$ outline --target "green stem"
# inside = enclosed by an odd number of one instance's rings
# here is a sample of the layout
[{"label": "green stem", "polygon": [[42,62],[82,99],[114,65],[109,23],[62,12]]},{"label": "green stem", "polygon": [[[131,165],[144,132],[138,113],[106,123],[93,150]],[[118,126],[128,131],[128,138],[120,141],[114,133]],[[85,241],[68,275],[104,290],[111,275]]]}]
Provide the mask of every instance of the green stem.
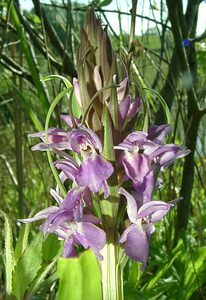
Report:
[{"label": "green stem", "polygon": [[104,259],[101,263],[102,278],[102,282],[103,300],[122,300],[124,299],[123,290],[123,270],[120,265],[119,260],[120,262],[119,255],[119,245],[116,245],[112,243],[107,243],[103,249],[102,252]]},{"label": "green stem", "polygon": [[[56,106],[63,96],[69,92],[71,92],[72,88],[70,87],[64,90],[59,94],[57,96],[52,103],[48,111],[45,124],[45,142],[48,143],[48,134],[49,122],[53,112]],[[47,150],[47,154],[50,167],[54,177],[58,185],[63,197],[67,196],[66,195],[66,190],[62,183],[60,179],[57,171],[55,167],[54,166],[50,150]]]}]

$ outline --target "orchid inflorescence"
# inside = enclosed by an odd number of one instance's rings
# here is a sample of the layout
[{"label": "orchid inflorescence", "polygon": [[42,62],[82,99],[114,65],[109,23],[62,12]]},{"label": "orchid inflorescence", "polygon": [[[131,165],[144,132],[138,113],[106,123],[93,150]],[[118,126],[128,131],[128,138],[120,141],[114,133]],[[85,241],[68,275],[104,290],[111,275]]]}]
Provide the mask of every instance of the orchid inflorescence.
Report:
[{"label": "orchid inflorescence", "polygon": [[[33,146],[32,150],[51,151],[60,158],[54,161],[55,168],[60,171],[59,175],[62,185],[69,180],[71,187],[64,198],[58,186],[50,191],[59,206],[51,206],[40,211],[34,217],[20,220],[25,223],[45,219],[40,228],[44,234],[53,233],[64,241],[64,249],[62,255],[66,257],[73,257],[78,255],[78,245],[91,248],[99,260],[104,260],[101,251],[108,241],[109,229],[114,231],[114,238],[112,242],[124,246],[126,255],[132,259],[142,263],[142,270],[146,266],[149,250],[149,242],[150,236],[155,230],[154,224],[162,219],[175,204],[175,201],[165,202],[151,199],[154,189],[162,187],[162,182],[159,176],[163,170],[177,159],[188,154],[189,150],[178,145],[164,143],[170,129],[169,124],[149,126],[147,130],[137,130],[136,123],[143,102],[139,96],[134,99],[128,94],[129,86],[129,81],[127,76],[117,85],[117,72],[115,56],[111,50],[106,30],[102,29],[100,21],[90,11],[82,36],[82,42],[78,54],[78,79],[74,79],[73,84],[74,95],[81,112],[81,116],[69,115],[61,115],[62,119],[67,123],[69,130],[54,128],[49,128],[47,132],[43,131],[38,133],[30,134],[31,137],[37,137],[41,139],[41,143]],[[114,196],[112,177],[116,178],[115,183],[117,187],[115,197],[118,208],[112,224],[112,229],[106,223],[104,217],[108,217],[105,206],[101,212],[103,200],[112,203]],[[113,138],[107,141],[105,131],[105,121],[109,124],[110,131],[108,135]],[[105,150],[111,141],[111,160]],[[119,214],[120,208],[120,201],[126,209],[124,214]],[[93,202],[98,203],[100,210],[98,215]],[[104,52],[101,56],[97,51]],[[96,97],[90,102],[96,92]],[[84,48],[88,46],[89,52]]]}]

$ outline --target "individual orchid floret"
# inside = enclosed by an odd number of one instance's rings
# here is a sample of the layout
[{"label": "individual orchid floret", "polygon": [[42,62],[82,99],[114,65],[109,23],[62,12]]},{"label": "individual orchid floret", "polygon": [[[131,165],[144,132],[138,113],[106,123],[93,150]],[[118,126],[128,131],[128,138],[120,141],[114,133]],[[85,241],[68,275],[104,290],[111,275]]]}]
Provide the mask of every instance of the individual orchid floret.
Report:
[{"label": "individual orchid floret", "polygon": [[91,206],[91,195],[88,188],[72,188],[68,193],[64,200],[52,189],[52,194],[58,202],[59,206],[60,207],[52,206],[43,210],[39,212],[32,218],[18,220],[25,223],[36,221],[41,219],[45,219],[44,223],[40,227],[44,235],[48,232],[51,233],[55,233],[57,236],[65,241],[64,245],[64,249],[63,256],[66,257],[76,256],[76,250],[75,245],[82,245],[86,250],[89,246],[93,250],[96,256],[101,260],[103,259],[102,255],[99,252],[104,246],[106,242],[106,235],[104,231],[95,225],[100,223],[100,219],[96,217],[89,213],[84,213],[85,208],[89,209]]},{"label": "individual orchid floret", "polygon": [[103,189],[105,198],[109,197],[109,191],[108,186],[106,181],[113,173],[114,169],[111,163],[105,160],[102,156],[97,153],[102,153],[102,146],[101,142],[99,138],[92,130],[85,127],[81,127],[80,129],[76,129],[72,130],[69,139],[70,148],[75,152],[82,154],[83,159],[79,167],[73,163],[71,167],[71,163],[66,160],[63,162],[62,160],[56,162],[56,167],[69,175],[69,167],[71,171],[70,173],[74,178],[76,182],[79,186],[85,187],[89,187],[92,192],[97,192]]},{"label": "individual orchid floret", "polygon": [[167,213],[174,205],[174,203],[167,203],[160,201],[150,201],[144,204],[138,208],[135,198],[124,189],[120,187],[119,193],[125,196],[127,200],[127,213],[131,224],[123,233],[119,239],[119,243],[124,243],[125,253],[131,258],[142,263],[142,270],[144,270],[146,266],[149,252],[149,242],[150,236],[155,230],[154,223],[159,222]]},{"label": "individual orchid floret", "polygon": [[79,167],[76,162],[72,162],[72,160],[65,159],[63,160],[59,160],[55,162],[55,166],[65,174],[70,180],[75,180],[78,185],[83,187],[87,187],[93,192],[97,192],[102,189],[104,192],[104,197],[108,199],[109,193],[109,189],[106,180],[110,177],[114,170],[112,164],[99,155],[94,152],[88,153],[85,156]]},{"label": "individual orchid floret", "polygon": [[126,175],[131,178],[135,186],[142,184],[146,176],[149,174],[164,168],[172,163],[178,158],[186,156],[191,151],[178,145],[172,144],[163,144],[163,141],[169,129],[168,125],[163,125],[159,126],[150,126],[149,133],[141,131],[137,131],[130,134],[125,138],[123,142],[113,148],[120,150],[124,150],[124,154],[122,156],[122,162]]}]

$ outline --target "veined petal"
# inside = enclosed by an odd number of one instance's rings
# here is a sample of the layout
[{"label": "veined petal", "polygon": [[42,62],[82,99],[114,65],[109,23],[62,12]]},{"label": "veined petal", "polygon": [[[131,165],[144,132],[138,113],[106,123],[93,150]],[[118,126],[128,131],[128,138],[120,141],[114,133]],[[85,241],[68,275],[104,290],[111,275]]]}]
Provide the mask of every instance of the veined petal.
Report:
[{"label": "veined petal", "polygon": [[133,101],[131,101],[129,109],[126,117],[129,119],[130,119],[134,118],[137,113],[139,110],[142,103],[142,101],[140,97],[138,97]]},{"label": "veined petal", "polygon": [[62,224],[63,222],[70,221],[74,218],[73,217],[72,211],[60,209],[54,213],[50,214],[47,218],[44,223],[41,224],[40,228],[45,236],[46,232],[54,232],[58,226]]},{"label": "veined petal", "polygon": [[124,121],[127,115],[131,102],[131,96],[128,96],[120,103],[119,108],[119,122],[121,125]]},{"label": "veined petal", "polygon": [[142,205],[138,211],[138,218],[142,218],[150,216],[150,221],[153,222],[151,223],[160,221],[167,213],[173,205],[166,203],[162,201],[151,201]]},{"label": "veined petal", "polygon": [[121,187],[119,190],[119,193],[125,196],[127,200],[127,210],[128,216],[131,222],[134,223],[135,223],[138,217],[137,210],[137,205],[136,201],[132,195],[128,193],[125,189]]},{"label": "veined petal", "polygon": [[97,257],[98,259],[103,260],[103,259],[102,255],[98,252],[105,246],[106,242],[106,235],[104,231],[93,224],[86,222],[81,222],[83,223],[78,223],[78,229],[84,236],[89,246],[93,251]]},{"label": "veined petal", "polygon": [[135,190],[134,197],[137,202],[138,208],[138,209],[145,203],[151,201],[153,189],[154,187],[154,176],[153,171],[150,171],[144,178],[143,182],[140,184],[133,184],[133,186]]},{"label": "veined petal", "polygon": [[123,157],[122,161],[125,171],[125,172],[129,178],[133,179],[132,180],[135,184],[139,184],[143,182],[144,178],[150,171],[151,170],[150,161],[144,154],[136,153],[131,153],[127,151],[126,151]]},{"label": "veined petal", "polygon": [[144,270],[146,266],[147,261],[149,252],[149,234],[144,230],[143,229],[140,222],[136,223],[138,224],[132,224],[127,232],[127,238],[125,242],[125,253],[131,258],[136,261],[138,261],[142,263],[142,270]]},{"label": "veined petal", "polygon": [[157,166],[165,168],[165,167],[169,165],[175,161],[175,159],[186,156],[187,155],[191,152],[190,150],[184,147],[178,146],[180,145],[170,144],[165,144],[167,145],[163,145],[157,149],[156,149],[151,153],[149,155],[150,159],[154,159],[154,162]]},{"label": "veined petal", "polygon": [[102,187],[103,182],[110,177],[113,172],[113,167],[111,163],[107,161],[99,155],[88,155],[82,162],[80,166],[79,171],[75,179],[78,185],[81,186],[88,186],[91,191],[94,192],[98,192]]},{"label": "veined petal", "polygon": [[84,194],[85,188],[79,187],[74,187],[76,188],[72,188],[67,194],[64,200],[61,204],[60,208],[63,209],[69,210],[74,208],[75,206],[79,205],[79,203],[83,200],[84,196]]},{"label": "veined petal", "polygon": [[67,177],[72,180],[74,180],[78,172],[78,167],[76,163],[77,162],[73,163],[73,162],[66,159],[67,160],[58,160],[54,162],[55,165],[57,169],[62,170]]},{"label": "veined petal", "polygon": [[[49,128],[48,130],[48,134],[51,135],[67,136],[68,132],[63,129],[55,128]],[[32,133],[28,134],[28,137],[38,137],[43,139],[45,136],[45,131],[41,131],[41,132]]]},{"label": "veined petal", "polygon": [[34,151],[38,150],[43,151],[50,149],[56,149],[54,148],[61,150],[69,149],[68,144],[68,142],[66,141],[64,142],[52,143],[48,144],[44,143],[43,142],[35,145],[30,149],[33,151]]},{"label": "veined petal", "polygon": [[168,124],[165,124],[161,125],[153,125],[149,126],[148,135],[148,139],[152,140],[154,142],[159,144],[163,144],[164,141],[167,135],[171,128],[170,127]]}]

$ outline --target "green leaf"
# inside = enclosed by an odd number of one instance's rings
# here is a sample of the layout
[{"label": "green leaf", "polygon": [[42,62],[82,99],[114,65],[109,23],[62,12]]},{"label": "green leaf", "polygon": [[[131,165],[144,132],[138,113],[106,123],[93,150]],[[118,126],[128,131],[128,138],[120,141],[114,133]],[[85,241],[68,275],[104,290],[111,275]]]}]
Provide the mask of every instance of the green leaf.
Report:
[{"label": "green leaf", "polygon": [[29,231],[30,224],[28,223],[26,224],[24,224],[21,229],[18,237],[15,249],[15,257],[17,263],[18,261],[22,255],[25,250],[27,246]]},{"label": "green leaf", "polygon": [[13,277],[13,292],[16,297],[18,300],[22,300],[25,293],[28,287],[34,279],[36,276],[38,271],[40,270],[42,261],[42,239],[43,241],[42,233],[39,233],[32,241],[28,248],[25,251],[22,256],[19,260],[14,270]]},{"label": "green leaf", "polygon": [[10,296],[12,292],[12,274],[15,264],[14,252],[13,245],[12,231],[10,222],[7,216],[4,212],[0,210],[0,215],[4,221],[5,239],[5,251],[4,264],[5,268],[6,288],[6,292],[7,296]]},{"label": "green leaf", "polygon": [[55,75],[56,74],[52,75],[46,76],[42,78],[41,77],[41,81],[48,81],[54,79],[61,79],[64,83],[67,88],[72,88],[72,85],[68,79],[63,76],[59,75]]},{"label": "green leaf", "polygon": [[203,283],[206,282],[206,276],[205,278],[206,270],[206,246],[203,246],[198,249],[197,248],[194,254],[189,254],[190,258],[185,274],[184,288],[185,294],[185,300],[189,300],[194,292],[200,289]]},{"label": "green leaf", "polygon": [[59,287],[57,296],[57,300],[102,300],[101,285],[101,281],[100,270],[98,262],[95,256],[91,250],[87,250],[78,258],[59,258],[58,265]]},{"label": "green leaf", "polygon": [[183,241],[181,240],[180,239],[177,245],[173,250],[172,253],[171,258],[168,263],[160,267],[160,268],[157,272],[157,273],[153,275],[150,281],[149,281],[146,289],[149,289],[153,287],[157,282],[157,281],[161,279],[172,265],[177,258],[181,255],[183,246]]},{"label": "green leaf", "polygon": [[113,0],[104,0],[100,2],[98,6],[99,7],[101,7],[109,5]]},{"label": "green leaf", "polygon": [[160,102],[165,112],[167,119],[169,125],[171,122],[171,114],[166,102],[165,101],[161,95],[159,93],[152,89],[148,88],[144,88],[144,90],[147,90],[156,95]]},{"label": "green leaf", "polygon": [[[25,297],[25,300],[33,299],[32,296],[41,288],[44,283],[45,285],[45,279],[46,277],[51,271],[57,262],[57,260],[59,256],[59,253],[52,261],[50,264],[43,268],[42,269],[43,272],[40,273],[32,284],[27,293]],[[53,281],[51,280],[50,284],[50,286],[55,279],[56,279],[56,276],[50,276],[50,279],[54,278],[53,279]]]},{"label": "green leaf", "polygon": [[53,259],[59,252],[62,247],[62,241],[59,240],[56,235],[55,235],[51,233],[50,235],[49,233],[43,243],[42,251],[43,255],[43,261],[49,261]]},{"label": "green leaf", "polygon": [[[58,103],[63,97],[65,95],[72,90],[72,86],[70,87],[65,89],[58,94],[51,104],[46,117],[45,126],[45,142],[48,143],[48,133],[49,123],[53,112],[55,108]],[[50,151],[51,150],[47,150],[47,155],[50,167],[57,184],[59,187],[63,197],[65,197],[67,193],[65,188],[62,183],[60,179],[57,171],[53,163],[52,157]]]},{"label": "green leaf", "polygon": [[41,102],[44,113],[45,113],[45,115],[49,108],[49,102],[48,97],[42,84],[39,77],[39,71],[35,61],[35,59],[31,50],[30,46],[24,33],[22,29],[21,23],[18,16],[18,11],[17,11],[14,3],[12,3],[11,8],[11,19],[14,25],[18,35],[21,45],[23,51],[31,73],[33,81],[38,93],[39,98]]},{"label": "green leaf", "polygon": [[139,280],[141,275],[141,271],[140,264],[138,262],[132,261],[131,264],[131,266],[129,270],[129,274],[128,281],[131,285],[132,287],[136,288],[138,285]]}]

